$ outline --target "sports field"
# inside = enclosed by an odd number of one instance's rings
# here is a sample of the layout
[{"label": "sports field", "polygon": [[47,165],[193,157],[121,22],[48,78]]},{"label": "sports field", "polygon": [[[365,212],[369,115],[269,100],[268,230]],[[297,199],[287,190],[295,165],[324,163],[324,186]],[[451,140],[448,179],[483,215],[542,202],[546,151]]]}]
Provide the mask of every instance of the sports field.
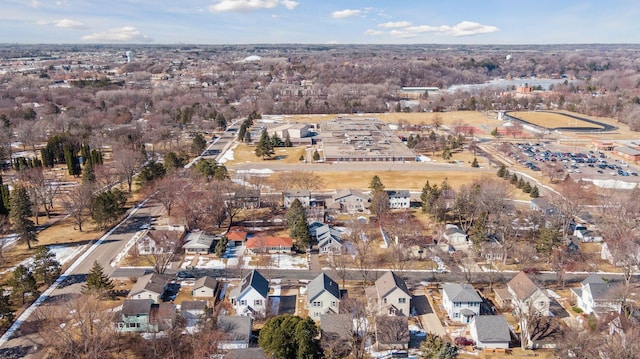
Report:
[{"label": "sports field", "polygon": [[409,124],[432,124],[434,118],[439,117],[441,121],[441,125],[456,125],[460,124],[475,125],[481,125],[492,124],[496,125],[500,123],[494,114],[487,114],[476,111],[455,111],[451,112],[428,112],[406,113],[399,112],[395,113],[361,114],[323,115],[290,115],[280,116],[283,120],[291,122],[322,123],[322,122],[334,120],[338,117],[351,117],[376,118],[384,122],[396,124],[402,122]]}]

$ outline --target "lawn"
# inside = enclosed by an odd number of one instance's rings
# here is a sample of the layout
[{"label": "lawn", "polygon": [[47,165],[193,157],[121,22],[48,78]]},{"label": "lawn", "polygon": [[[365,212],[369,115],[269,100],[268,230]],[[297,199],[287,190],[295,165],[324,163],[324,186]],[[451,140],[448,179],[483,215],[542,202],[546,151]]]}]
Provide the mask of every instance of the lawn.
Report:
[{"label": "lawn", "polygon": [[273,157],[268,159],[265,159],[255,156],[255,146],[251,146],[247,144],[241,143],[236,146],[233,150],[233,159],[228,160],[225,164],[227,167],[232,166],[235,164],[248,163],[246,162],[255,163],[269,163],[273,162],[290,164],[295,163],[299,163],[299,157],[305,153],[305,147],[298,146],[296,147],[281,147],[275,148],[275,153]]},{"label": "lawn", "polygon": [[479,125],[484,125],[491,123],[496,125],[500,123],[493,114],[487,114],[475,111],[456,111],[452,112],[430,112],[404,113],[400,112],[388,113],[359,114],[353,115],[344,114],[340,115],[294,115],[280,116],[284,121],[295,122],[320,123],[333,120],[340,116],[347,117],[372,117],[388,123],[397,123],[401,121],[410,124],[431,124],[436,116],[440,117],[442,125],[454,125],[458,124]]}]

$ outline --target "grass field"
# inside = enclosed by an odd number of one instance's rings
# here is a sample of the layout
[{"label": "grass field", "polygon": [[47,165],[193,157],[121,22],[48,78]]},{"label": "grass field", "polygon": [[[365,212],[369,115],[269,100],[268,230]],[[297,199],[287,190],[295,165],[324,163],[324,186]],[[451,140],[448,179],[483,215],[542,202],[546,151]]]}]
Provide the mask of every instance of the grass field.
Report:
[{"label": "grass field", "polygon": [[270,159],[264,159],[257,157],[254,152],[255,150],[255,146],[250,146],[243,143],[233,149],[233,160],[228,161],[224,164],[229,167],[235,164],[246,163],[268,163],[276,161],[279,163],[285,163],[289,164],[296,163],[300,163],[299,159],[305,152],[305,147],[293,147],[287,148],[283,147],[275,149],[275,155]]},{"label": "grass field", "polygon": [[[602,127],[588,122],[566,116],[565,114],[557,112],[539,112],[533,111],[527,112],[521,111],[519,112],[509,112],[510,115],[542,127],[549,128],[565,127],[574,128],[586,128],[601,129]],[[573,114],[577,116],[583,116],[578,114]]]}]

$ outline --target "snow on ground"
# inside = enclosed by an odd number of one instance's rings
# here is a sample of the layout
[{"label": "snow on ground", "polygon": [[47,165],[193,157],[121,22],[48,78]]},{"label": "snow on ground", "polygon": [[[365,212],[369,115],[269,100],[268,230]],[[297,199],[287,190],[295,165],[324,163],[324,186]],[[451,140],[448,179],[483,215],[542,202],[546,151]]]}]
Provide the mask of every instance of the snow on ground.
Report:
[{"label": "snow on ground", "polygon": [[180,267],[180,268],[185,269],[190,266],[191,266],[191,263],[195,257],[193,256],[185,256],[184,260]]},{"label": "snow on ground", "polygon": [[226,151],[225,152],[221,158],[220,157],[219,163],[223,164],[229,161],[233,161],[234,159],[234,151],[238,144],[235,144]]},{"label": "snow on ground", "polygon": [[281,269],[298,269],[303,268],[308,269],[308,262],[306,256],[294,256],[287,254],[274,254],[270,256],[271,258],[271,263],[273,267]]},{"label": "snow on ground", "polygon": [[264,169],[255,169],[241,170],[237,170],[236,173],[240,173],[257,174],[271,174],[275,172],[271,169],[266,168]]},{"label": "snow on ground", "polygon": [[[55,255],[57,261],[62,265],[69,262],[75,257],[82,251],[83,251],[86,245],[79,246],[57,245],[50,245],[46,247]],[[22,261],[15,266],[7,269],[0,273],[0,274],[4,274],[13,271],[17,266],[22,265],[26,267],[33,265],[33,256]]]},{"label": "snow on ground", "polygon": [[299,294],[302,295],[306,294],[307,290],[307,286],[301,286],[299,289]]},{"label": "snow on ground", "polygon": [[3,249],[4,248],[14,244],[17,240],[18,239],[18,235],[16,234],[9,234],[11,235],[1,236],[0,237],[0,243]]},{"label": "snow on ground", "polygon": [[200,257],[196,266],[198,268],[218,269],[222,269],[226,268],[226,265],[223,259],[217,258],[212,259],[210,258]]}]

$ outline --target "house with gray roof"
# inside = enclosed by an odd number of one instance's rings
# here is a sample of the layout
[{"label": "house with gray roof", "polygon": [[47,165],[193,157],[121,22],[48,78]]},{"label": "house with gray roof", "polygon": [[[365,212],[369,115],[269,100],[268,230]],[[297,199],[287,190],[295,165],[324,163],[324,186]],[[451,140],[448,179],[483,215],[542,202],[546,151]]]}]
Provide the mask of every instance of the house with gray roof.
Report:
[{"label": "house with gray roof", "polygon": [[320,317],[325,314],[335,314],[339,313],[340,293],[339,286],[334,280],[324,273],[321,273],[307,285],[307,304],[310,317],[315,320],[320,320]]},{"label": "house with gray roof", "polygon": [[576,306],[583,310],[587,314],[593,313],[620,312],[622,300],[619,285],[605,282],[602,277],[595,274],[590,274],[586,279],[581,282],[581,288],[571,288],[572,294],[576,301]]},{"label": "house with gray roof", "polygon": [[338,209],[340,212],[349,213],[361,213],[366,211],[369,207],[370,199],[369,195],[365,194],[361,191],[354,189],[342,189],[337,192],[332,198],[333,202],[332,208]]},{"label": "house with gray roof", "polygon": [[503,315],[481,315],[473,318],[470,324],[470,330],[471,336],[475,343],[476,347],[483,349],[508,349],[510,344],[511,338],[509,325],[506,319]]},{"label": "house with gray roof", "polygon": [[206,298],[215,301],[215,297],[218,285],[218,283],[216,279],[212,277],[208,276],[204,276],[195,280],[192,292],[192,297]]},{"label": "house with gray roof", "polygon": [[185,242],[183,248],[187,254],[205,254],[209,253],[211,249],[216,238],[212,235],[211,235],[199,230],[195,230],[187,234],[185,238]]},{"label": "house with gray roof", "polygon": [[410,304],[412,296],[404,280],[392,271],[388,271],[375,282],[375,286],[366,288],[365,292],[368,302],[370,308],[380,314],[406,316],[410,316]]},{"label": "house with gray roof", "polygon": [[160,303],[170,281],[170,277],[168,276],[155,273],[151,273],[138,278],[137,282],[136,282],[128,294],[131,299],[150,299],[155,303]]},{"label": "house with gray roof", "polygon": [[473,317],[478,316],[480,312],[480,306],[483,301],[482,299],[475,289],[469,284],[443,283],[442,298],[443,305],[450,319],[456,321],[463,323],[470,323]]},{"label": "house with gray roof", "polygon": [[235,309],[238,315],[249,316],[253,317],[258,316],[265,317],[268,299],[269,285],[269,281],[256,270],[253,270],[244,277],[240,283],[240,285],[232,289],[229,295],[232,305]]},{"label": "house with gray roof", "polygon": [[406,209],[410,208],[410,194],[409,190],[386,190],[389,200],[389,209]]},{"label": "house with gray roof", "polygon": [[452,246],[456,249],[464,249],[468,248],[469,244],[468,237],[467,233],[461,229],[457,225],[451,224],[446,224],[445,229],[443,233],[444,238],[450,246]]},{"label": "house with gray roof", "polygon": [[343,250],[344,244],[341,232],[326,224],[318,222],[314,222],[309,225],[309,231],[312,238],[318,243],[319,253],[339,253]]},{"label": "house with gray roof", "polygon": [[252,318],[248,316],[218,316],[216,324],[216,328],[222,332],[222,336],[218,341],[218,349],[223,350],[241,349],[248,348],[252,330]]},{"label": "house with gray roof", "polygon": [[301,189],[295,190],[290,190],[283,192],[283,203],[285,208],[289,208],[295,199],[298,199],[304,208],[308,208],[310,206],[311,198],[311,193],[309,190]]},{"label": "house with gray roof", "polygon": [[150,299],[127,299],[123,301],[122,308],[116,317],[115,329],[119,332],[157,332],[169,328],[173,325],[175,318],[175,306],[171,303],[155,303]]}]

